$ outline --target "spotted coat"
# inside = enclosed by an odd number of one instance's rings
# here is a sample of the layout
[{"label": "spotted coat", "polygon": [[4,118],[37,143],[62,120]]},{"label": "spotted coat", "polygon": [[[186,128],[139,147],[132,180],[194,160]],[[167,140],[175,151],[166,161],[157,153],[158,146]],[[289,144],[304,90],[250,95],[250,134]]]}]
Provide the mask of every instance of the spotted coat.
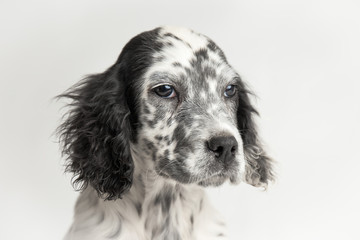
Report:
[{"label": "spotted coat", "polygon": [[208,201],[203,187],[220,185],[227,181],[235,184],[241,181],[257,186],[265,186],[272,179],[271,160],[265,153],[258,137],[253,118],[257,113],[250,101],[251,94],[238,74],[229,64],[222,50],[208,37],[185,28],[161,27],[135,36],[124,48],[115,64],[103,73],[89,76],[61,96],[71,99],[70,108],[63,124],[59,127],[60,139],[63,144],[63,152],[67,157],[67,171],[74,174],[74,186],[82,191],[76,205],[74,221],[65,239],[116,239],[120,240],[205,239],[227,239],[224,221]]}]

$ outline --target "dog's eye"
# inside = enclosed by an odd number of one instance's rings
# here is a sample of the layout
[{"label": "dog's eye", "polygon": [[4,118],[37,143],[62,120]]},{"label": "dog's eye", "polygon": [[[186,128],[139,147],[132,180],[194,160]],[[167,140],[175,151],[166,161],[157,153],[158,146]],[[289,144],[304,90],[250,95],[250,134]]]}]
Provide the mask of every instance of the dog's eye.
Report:
[{"label": "dog's eye", "polygon": [[233,97],[236,93],[236,86],[234,85],[228,85],[225,90],[224,95],[225,97],[229,98]]},{"label": "dog's eye", "polygon": [[163,98],[173,98],[177,96],[175,90],[172,86],[168,85],[161,85],[159,86],[154,88],[154,92],[159,96]]}]

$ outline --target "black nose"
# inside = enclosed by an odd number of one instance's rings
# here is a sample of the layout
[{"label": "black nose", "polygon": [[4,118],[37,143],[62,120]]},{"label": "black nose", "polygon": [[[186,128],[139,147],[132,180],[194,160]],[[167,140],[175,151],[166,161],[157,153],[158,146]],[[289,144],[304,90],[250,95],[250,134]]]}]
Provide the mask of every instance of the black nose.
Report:
[{"label": "black nose", "polygon": [[219,136],[211,138],[208,142],[208,147],[211,151],[215,153],[215,157],[219,160],[221,161],[228,162],[233,160],[238,146],[238,144],[234,136]]}]

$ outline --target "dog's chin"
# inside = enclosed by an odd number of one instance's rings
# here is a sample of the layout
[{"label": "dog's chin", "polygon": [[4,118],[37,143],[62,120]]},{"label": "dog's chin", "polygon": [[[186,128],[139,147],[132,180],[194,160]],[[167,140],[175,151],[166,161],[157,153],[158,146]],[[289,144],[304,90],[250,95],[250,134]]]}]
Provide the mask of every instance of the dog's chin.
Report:
[{"label": "dog's chin", "polygon": [[237,184],[240,182],[240,178],[236,176],[231,176],[224,174],[219,174],[203,180],[199,181],[197,184],[203,187],[213,186],[214,187],[220,186],[228,180],[232,184]]},{"label": "dog's chin", "polygon": [[217,175],[212,177],[211,177],[207,179],[199,181],[197,184],[203,187],[207,187],[211,186],[216,187],[221,185],[229,179],[227,176],[221,175]]},{"label": "dog's chin", "polygon": [[227,170],[229,171],[223,171],[219,172],[207,177],[199,175],[183,174],[173,174],[166,172],[168,171],[163,171],[161,172],[157,171],[157,174],[164,179],[177,182],[177,183],[188,184],[196,184],[200,186],[205,187],[211,186],[216,187],[221,185],[228,181],[232,184],[237,184],[241,182],[241,178],[239,173],[236,171],[231,171]]}]

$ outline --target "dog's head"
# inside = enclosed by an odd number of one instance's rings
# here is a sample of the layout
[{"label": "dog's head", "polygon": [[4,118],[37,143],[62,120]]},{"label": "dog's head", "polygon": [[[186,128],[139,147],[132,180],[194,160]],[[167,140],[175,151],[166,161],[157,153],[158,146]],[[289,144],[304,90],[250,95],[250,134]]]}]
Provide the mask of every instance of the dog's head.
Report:
[{"label": "dog's head", "polygon": [[259,141],[253,118],[257,113],[251,104],[248,90],[239,76],[229,64],[220,48],[207,37],[187,29],[165,27],[142,33],[130,40],[121,53],[116,63],[103,73],[90,76],[61,96],[73,99],[66,121],[59,128],[61,139],[64,145],[64,152],[68,157],[67,169],[74,173],[74,182],[79,184],[81,190],[89,184],[107,199],[116,199],[131,187],[134,168],[134,158],[138,159],[148,170],[152,170],[161,177],[185,184],[194,183],[205,186],[221,184],[228,179],[234,183],[242,179],[255,186],[266,186],[269,180],[272,180],[271,159],[266,156]]}]

